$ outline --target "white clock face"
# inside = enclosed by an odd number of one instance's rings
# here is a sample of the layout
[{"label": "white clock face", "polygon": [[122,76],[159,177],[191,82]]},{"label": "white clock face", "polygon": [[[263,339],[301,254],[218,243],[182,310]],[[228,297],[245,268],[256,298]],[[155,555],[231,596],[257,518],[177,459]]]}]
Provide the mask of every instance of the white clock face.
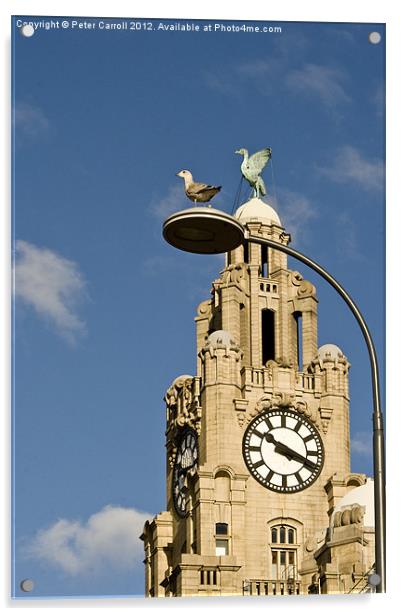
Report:
[{"label": "white clock face", "polygon": [[181,438],[177,451],[175,462],[173,470],[172,488],[174,505],[177,512],[183,518],[186,512],[185,501],[185,480],[188,473],[194,473],[198,465],[198,446],[196,433],[192,430],[188,429],[184,433]]},{"label": "white clock face", "polygon": [[269,489],[284,493],[293,493],[304,489],[311,485],[318,477],[322,470],[324,459],[324,451],[321,437],[316,429],[310,421],[295,411],[275,409],[263,413],[257,416],[248,426],[243,439],[243,456],[248,469],[257,481]]}]

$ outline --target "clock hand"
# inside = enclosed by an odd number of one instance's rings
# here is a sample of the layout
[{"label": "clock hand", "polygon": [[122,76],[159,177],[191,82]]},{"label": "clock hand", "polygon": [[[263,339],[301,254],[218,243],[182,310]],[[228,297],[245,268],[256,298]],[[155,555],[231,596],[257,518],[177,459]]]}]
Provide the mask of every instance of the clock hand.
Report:
[{"label": "clock hand", "polygon": [[314,470],[317,466],[310,460],[309,460],[299,453],[295,451],[283,443],[277,441],[272,434],[268,433],[265,435],[265,439],[269,442],[275,444],[275,451],[282,454],[295,460],[300,462],[310,470]]},{"label": "clock hand", "polygon": [[196,461],[192,461],[194,462],[190,465],[184,467],[182,466],[178,471],[178,476],[185,475],[195,467],[196,467]]},{"label": "clock hand", "polygon": [[293,459],[302,463],[304,466],[312,471],[316,469],[316,464],[302,455],[297,452],[290,453],[294,450],[292,450],[286,447],[286,450]]},{"label": "clock hand", "polygon": [[268,433],[265,435],[265,439],[269,442],[275,445],[275,451],[277,451],[281,453],[290,459],[290,457],[292,457],[295,452],[292,450],[286,445],[276,440],[272,434]]},{"label": "clock hand", "polygon": [[[276,440],[272,434],[268,433],[265,435],[265,439],[269,442],[275,445],[275,451],[277,451],[281,453],[287,457],[290,460],[292,456],[288,454],[290,452],[286,452],[287,446],[277,441]],[[282,451],[279,450],[281,449]]]}]

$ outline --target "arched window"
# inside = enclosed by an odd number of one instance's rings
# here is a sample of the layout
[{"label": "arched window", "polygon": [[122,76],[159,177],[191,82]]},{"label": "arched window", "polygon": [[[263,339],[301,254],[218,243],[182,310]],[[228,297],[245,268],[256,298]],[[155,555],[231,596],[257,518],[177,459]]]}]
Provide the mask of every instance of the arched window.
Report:
[{"label": "arched window", "polygon": [[266,246],[261,246],[261,276],[264,277],[268,277],[268,247]]},{"label": "arched window", "polygon": [[275,358],[275,315],[274,311],[267,309],[263,309],[261,315],[261,327],[262,357],[262,365],[265,366],[268,361],[272,359],[273,361]]},{"label": "arched window", "polygon": [[243,247],[243,253],[244,263],[249,263],[249,246],[248,242],[244,242]]},{"label": "arched window", "polygon": [[215,552],[216,556],[223,556],[229,554],[229,527],[227,523],[219,522],[215,524],[215,544],[216,548]]},{"label": "arched window", "polygon": [[296,529],[288,525],[281,524],[271,527],[271,576],[273,580],[277,580],[288,581],[297,579],[297,566]]},{"label": "arched window", "polygon": [[296,359],[298,370],[301,371],[303,370],[302,344],[302,312],[293,312],[293,316],[295,323],[294,329],[295,333]]},{"label": "arched window", "polygon": [[[215,556],[224,556],[229,554],[230,548],[230,530],[227,522],[220,521],[215,523]],[[222,469],[217,472],[215,476],[215,501],[230,503],[231,493],[230,495],[231,483],[231,478],[229,474],[226,470]]]},{"label": "arched window", "polygon": [[215,528],[216,535],[227,535],[228,533],[228,524],[226,523],[216,523]]},{"label": "arched window", "polygon": [[240,346],[244,354],[248,353],[249,337],[249,329],[247,319],[246,308],[244,304],[240,303],[239,307],[240,313],[239,317],[240,321]]},{"label": "arched window", "polygon": [[226,471],[222,470],[217,472],[215,476],[215,500],[222,502],[230,502],[230,475]]}]

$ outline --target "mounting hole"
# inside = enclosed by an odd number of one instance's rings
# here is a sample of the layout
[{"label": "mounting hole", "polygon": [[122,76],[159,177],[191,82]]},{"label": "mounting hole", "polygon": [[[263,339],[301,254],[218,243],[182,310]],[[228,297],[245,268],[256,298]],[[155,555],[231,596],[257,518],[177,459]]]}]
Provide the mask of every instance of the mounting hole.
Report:
[{"label": "mounting hole", "polygon": [[34,587],[34,583],[33,580],[29,579],[25,579],[21,581],[20,586],[21,590],[24,592],[30,592],[32,591]]},{"label": "mounting hole", "polygon": [[378,586],[381,581],[381,577],[377,573],[373,573],[368,576],[368,581],[369,585],[374,587]]},{"label": "mounting hole", "polygon": [[21,28],[21,34],[26,37],[32,37],[35,32],[35,31],[34,27],[30,24],[24,24]]},{"label": "mounting hole", "polygon": [[381,42],[381,34],[378,32],[374,31],[369,34],[369,42],[373,44],[377,44]]}]

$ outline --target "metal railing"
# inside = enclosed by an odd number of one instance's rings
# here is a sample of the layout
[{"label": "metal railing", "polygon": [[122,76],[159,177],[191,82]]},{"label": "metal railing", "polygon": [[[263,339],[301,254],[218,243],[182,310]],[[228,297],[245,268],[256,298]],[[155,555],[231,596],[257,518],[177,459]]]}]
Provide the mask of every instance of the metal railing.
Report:
[{"label": "metal railing", "polygon": [[297,595],[301,594],[301,584],[298,580],[290,578],[286,580],[267,580],[251,579],[243,581],[243,594],[252,596],[293,595],[293,594]]}]

